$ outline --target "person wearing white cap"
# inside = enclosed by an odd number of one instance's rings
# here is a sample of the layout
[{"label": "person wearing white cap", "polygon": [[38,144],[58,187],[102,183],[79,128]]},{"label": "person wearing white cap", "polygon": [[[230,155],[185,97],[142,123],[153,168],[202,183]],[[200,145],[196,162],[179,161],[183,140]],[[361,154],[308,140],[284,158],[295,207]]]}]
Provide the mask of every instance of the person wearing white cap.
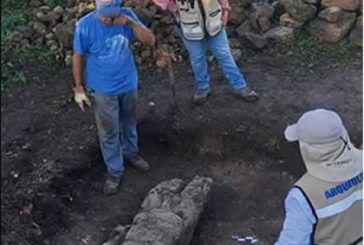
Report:
[{"label": "person wearing white cap", "polygon": [[289,193],[285,201],[285,207],[286,213],[282,231],[275,245],[306,245],[310,244],[331,245],[347,245],[362,244],[362,184],[363,180],[362,167],[362,151],[354,147],[340,117],[333,111],[322,109],[317,109],[303,114],[296,124],[288,126],[285,132],[285,136],[288,141],[298,141],[301,154],[306,167],[307,171],[296,183]]}]

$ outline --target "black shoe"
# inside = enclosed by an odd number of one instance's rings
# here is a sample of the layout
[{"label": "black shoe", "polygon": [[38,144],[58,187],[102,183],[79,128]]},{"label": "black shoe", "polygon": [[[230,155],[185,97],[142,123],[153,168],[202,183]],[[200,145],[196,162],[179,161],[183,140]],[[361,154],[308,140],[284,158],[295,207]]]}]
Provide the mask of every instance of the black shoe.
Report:
[{"label": "black shoe", "polygon": [[245,87],[244,89],[237,91],[235,91],[235,95],[239,98],[241,98],[246,101],[249,102],[253,102],[258,100],[259,99],[259,95],[253,90],[249,87]]},{"label": "black shoe", "polygon": [[194,104],[199,105],[200,105],[206,102],[208,98],[211,94],[211,90],[209,88],[207,89],[198,89],[193,96],[193,100]]},{"label": "black shoe", "polygon": [[134,167],[138,170],[142,172],[148,172],[150,170],[150,166],[149,165],[141,156],[138,155],[130,158],[129,158],[126,160],[128,164],[132,165]]},{"label": "black shoe", "polygon": [[104,183],[103,187],[103,191],[105,195],[112,195],[116,194],[119,190],[122,177],[118,177],[110,175],[108,175]]}]

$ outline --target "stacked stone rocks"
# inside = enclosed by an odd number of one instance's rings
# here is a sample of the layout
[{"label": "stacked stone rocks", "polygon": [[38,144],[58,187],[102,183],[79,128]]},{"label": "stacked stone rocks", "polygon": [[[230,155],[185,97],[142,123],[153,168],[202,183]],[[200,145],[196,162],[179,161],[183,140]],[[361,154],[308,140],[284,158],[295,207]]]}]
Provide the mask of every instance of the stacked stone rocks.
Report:
[{"label": "stacked stone rocks", "polygon": [[309,32],[320,40],[330,42],[337,42],[348,36],[351,31],[349,40],[358,46],[362,46],[362,16],[360,11],[361,9],[360,5],[361,1],[359,0],[322,0],[321,5],[321,9],[319,13],[317,18],[310,22],[308,28]]},{"label": "stacked stone rocks", "polygon": [[[251,0],[229,0],[232,7],[227,28],[234,56],[237,60],[241,57],[243,45],[258,51],[267,47],[272,43],[282,42],[286,43],[294,41],[294,30],[307,27],[310,33],[322,41],[337,42],[347,37],[355,45],[362,46],[362,0],[267,0],[263,1]],[[31,44],[44,45],[65,61],[66,65],[71,65],[73,34],[78,16],[94,2],[93,0],[68,0],[66,6],[58,6],[51,8],[39,0],[30,0],[29,9],[34,16],[34,20],[26,25],[18,27],[9,37],[12,42],[17,45],[27,45]],[[182,51],[181,41],[170,14],[157,8],[150,0],[126,0],[125,5],[133,8],[143,22],[156,34],[159,44],[168,45],[170,50],[178,52]],[[140,69],[146,69],[154,66],[155,48],[147,47],[137,41],[133,46],[137,64],[143,64]]]}]

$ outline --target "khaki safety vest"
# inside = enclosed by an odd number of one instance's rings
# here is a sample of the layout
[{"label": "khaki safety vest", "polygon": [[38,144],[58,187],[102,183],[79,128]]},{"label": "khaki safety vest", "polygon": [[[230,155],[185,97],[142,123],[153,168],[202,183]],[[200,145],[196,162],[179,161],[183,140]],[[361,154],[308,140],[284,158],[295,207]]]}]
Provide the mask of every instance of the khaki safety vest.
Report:
[{"label": "khaki safety vest", "polygon": [[182,33],[187,40],[202,40],[205,36],[206,31],[211,37],[217,34],[222,30],[222,23],[221,19],[222,15],[222,9],[220,4],[218,0],[180,0],[176,0],[177,7],[179,14],[180,20],[180,24]]},{"label": "khaki safety vest", "polygon": [[310,203],[312,211],[316,219],[316,223],[313,228],[312,239],[312,244],[317,245],[351,245],[362,244],[362,229],[363,225],[362,218],[362,190],[363,174],[361,173],[353,178],[340,183],[332,183],[321,180],[307,173],[294,185],[301,190],[309,203]]}]

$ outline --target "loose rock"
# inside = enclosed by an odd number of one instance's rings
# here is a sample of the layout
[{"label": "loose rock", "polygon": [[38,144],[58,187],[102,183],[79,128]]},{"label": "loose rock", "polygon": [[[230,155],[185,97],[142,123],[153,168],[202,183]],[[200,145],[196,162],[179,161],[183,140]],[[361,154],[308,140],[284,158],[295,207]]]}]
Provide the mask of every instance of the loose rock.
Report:
[{"label": "loose rock", "polygon": [[341,16],[343,12],[339,7],[333,6],[335,7],[330,7],[323,10],[319,13],[319,17],[329,22],[337,22]]},{"label": "loose rock", "polygon": [[48,5],[44,5],[38,8],[40,11],[46,12],[49,12],[50,11],[50,7]]},{"label": "loose rock", "polygon": [[19,26],[15,28],[17,29],[16,30],[23,34],[24,38],[31,39],[33,35],[33,29],[29,26]]},{"label": "loose rock", "polygon": [[65,11],[64,8],[58,5],[59,6],[56,6],[53,10],[53,12],[57,13],[61,15],[64,14]]},{"label": "loose rock", "polygon": [[284,5],[287,12],[295,19],[302,22],[305,22],[311,19],[315,16],[317,8],[313,5],[306,3],[301,0],[280,0]]},{"label": "loose rock", "polygon": [[43,45],[44,44],[44,40],[43,36],[41,36],[37,38],[33,41],[35,43],[33,44],[39,45]]},{"label": "loose rock", "polygon": [[259,26],[261,30],[262,31],[264,32],[270,29],[271,25],[271,23],[269,19],[270,18],[265,17],[267,16],[261,16],[263,17],[259,17],[258,20]]},{"label": "loose rock", "polygon": [[362,16],[359,16],[356,21],[355,25],[353,29],[350,33],[349,37],[349,41],[355,45],[359,47],[362,47],[363,41],[363,37]]},{"label": "loose rock", "polygon": [[173,24],[173,20],[171,16],[170,15],[166,15],[164,16],[160,19],[160,23],[166,24],[167,25],[171,25]]},{"label": "loose rock", "polygon": [[302,0],[305,2],[311,4],[317,4],[321,1],[319,0]]},{"label": "loose rock", "polygon": [[54,38],[54,34],[51,32],[52,33],[47,33],[45,36],[46,39],[49,40],[50,40]]},{"label": "loose rock", "polygon": [[282,15],[281,14],[279,21],[280,25],[282,26],[294,28],[298,28],[303,26],[304,24],[304,22],[301,22],[294,19],[288,14],[290,13],[286,13]]},{"label": "loose rock", "polygon": [[135,12],[141,20],[146,26],[148,26],[152,23],[154,19],[154,15],[152,11],[146,8],[140,7],[138,7],[134,9]]},{"label": "loose rock", "polygon": [[261,17],[263,16],[269,19],[273,17],[274,11],[274,10],[273,6],[266,2],[262,3],[264,4],[253,4],[252,7],[253,11],[254,11],[258,12],[258,16]]},{"label": "loose rock", "polygon": [[63,24],[58,24],[55,28],[54,33],[55,31],[55,35],[58,40],[64,48],[69,48],[70,50],[73,46],[73,41],[74,25],[70,24],[65,25]]},{"label": "loose rock", "polygon": [[26,47],[26,45],[30,45],[30,43],[29,39],[22,39],[20,42],[21,45],[25,45]]},{"label": "loose rock", "polygon": [[33,27],[34,31],[35,31],[40,34],[45,34],[47,29],[46,25],[40,22],[34,22]]},{"label": "loose rock", "polygon": [[362,29],[353,29],[350,34],[349,37],[349,41],[355,45],[359,47],[362,47],[363,43],[363,33]]},{"label": "loose rock", "polygon": [[230,13],[229,14],[228,19],[229,17],[228,22],[229,24],[236,25],[241,24],[246,18],[245,13],[243,8],[238,6],[232,6],[232,9]]},{"label": "loose rock", "polygon": [[321,3],[324,7],[331,7],[335,6],[345,10],[352,11],[354,11],[358,9],[362,0],[322,0]]},{"label": "loose rock", "polygon": [[54,52],[58,50],[59,48],[58,44],[57,43],[53,44],[52,46],[50,46],[49,50],[50,48],[50,51]]},{"label": "loose rock", "polygon": [[31,0],[29,3],[29,7],[34,8],[40,7],[42,4],[42,2],[37,0]]},{"label": "loose rock", "polygon": [[274,7],[274,11],[275,15],[280,16],[286,12],[286,10],[284,4],[283,5],[282,1],[275,1],[272,4],[273,9]]},{"label": "loose rock", "polygon": [[64,59],[66,67],[67,66],[71,66],[72,64],[72,51],[67,51],[65,55],[65,59]]},{"label": "loose rock", "polygon": [[36,16],[37,20],[38,20],[44,23],[47,22],[47,18],[46,14],[42,11],[38,11],[36,14]]},{"label": "loose rock", "polygon": [[240,0],[239,3],[241,7],[246,8],[247,8],[251,5],[252,1],[253,0]]},{"label": "loose rock", "polygon": [[230,38],[229,41],[231,47],[234,48],[241,48],[242,44],[241,46],[241,43],[239,39],[232,37],[234,38]]},{"label": "loose rock", "polygon": [[245,35],[245,33],[249,32],[250,30],[249,24],[248,21],[245,21],[244,23],[239,26],[239,27],[235,29],[236,33],[241,37]]},{"label": "loose rock", "polygon": [[77,0],[67,0],[67,4],[66,2],[67,7],[73,7],[77,4]]},{"label": "loose rock", "polygon": [[49,47],[54,46],[52,45],[57,45],[57,42],[54,40],[49,40],[47,41],[46,42],[46,46]]},{"label": "loose rock", "polygon": [[235,48],[236,49],[232,49],[232,53],[235,60],[238,61],[239,61],[242,56],[242,52],[241,49]]},{"label": "loose rock", "polygon": [[24,35],[18,31],[14,31],[10,34],[9,38],[11,42],[13,42],[17,43],[21,42],[24,37]]},{"label": "loose rock", "polygon": [[355,28],[360,29],[364,28],[363,27],[363,21],[362,16],[358,16],[358,17],[355,24]]},{"label": "loose rock", "polygon": [[62,14],[57,13],[57,12],[52,11],[48,13],[45,18],[45,23],[49,24],[51,26],[55,26],[58,22],[62,20]]},{"label": "loose rock", "polygon": [[251,32],[246,32],[242,37],[244,44],[245,45],[250,48],[254,50],[260,50],[266,47],[267,43],[266,39],[262,35]]},{"label": "loose rock", "polygon": [[280,43],[288,43],[293,41],[294,39],[294,29],[289,27],[280,26],[270,29],[265,35],[266,39],[271,40],[273,40]]},{"label": "loose rock", "polygon": [[274,9],[270,4],[266,3],[263,4],[253,3],[248,17],[251,27],[253,27],[254,31],[258,33],[267,31],[271,26],[271,18],[273,17]]},{"label": "loose rock", "polygon": [[355,13],[345,12],[343,12],[341,17],[338,21],[337,23],[332,23],[324,21],[325,20],[316,19],[311,22],[310,23],[308,27],[308,31],[313,35],[319,39],[319,40],[331,42],[337,42],[343,39],[345,35],[349,32],[352,25],[354,24],[356,15]]}]

